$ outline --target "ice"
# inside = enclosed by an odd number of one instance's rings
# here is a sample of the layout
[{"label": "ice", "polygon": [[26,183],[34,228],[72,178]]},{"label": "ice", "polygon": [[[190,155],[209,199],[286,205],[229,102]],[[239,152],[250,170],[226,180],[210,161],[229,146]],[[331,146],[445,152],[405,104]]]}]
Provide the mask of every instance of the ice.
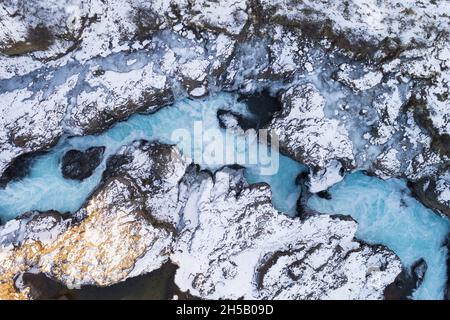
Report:
[{"label": "ice", "polygon": [[[186,99],[164,108],[150,115],[134,115],[126,121],[118,123],[101,135],[77,137],[66,137],[50,152],[34,159],[30,174],[21,180],[10,182],[0,193],[0,216],[3,221],[11,219],[28,210],[55,210],[63,212],[74,212],[79,208],[100,182],[107,158],[116,152],[122,146],[138,139],[157,140],[168,143],[174,143],[172,135],[175,130],[185,130],[192,135],[196,121],[200,121],[205,129],[216,129],[223,135],[225,131],[218,126],[217,111],[223,108],[249,117],[246,105],[238,100],[237,94],[221,93],[206,98],[193,100]],[[359,223],[358,238],[369,242],[385,244],[399,256],[406,267],[422,257],[427,261],[428,270],[423,285],[414,293],[414,298],[421,299],[442,298],[446,276],[446,262],[447,250],[441,245],[449,231],[449,222],[424,207],[411,196],[403,181],[393,179],[385,181],[368,177],[361,173],[355,173],[350,175],[330,190],[333,198],[329,201],[316,197],[311,198],[309,205],[320,212],[351,214]],[[280,211],[294,216],[296,212],[296,203],[300,193],[300,188],[295,182],[297,175],[306,169],[304,166],[280,154],[279,169],[274,175],[264,175],[259,164],[248,167],[245,174],[250,183],[265,182],[271,186],[274,206]],[[70,148],[84,150],[93,146],[106,146],[104,159],[92,176],[81,182],[64,179],[59,168],[61,158]],[[206,151],[214,142],[194,141],[194,150],[188,150],[181,141],[178,145],[184,154],[192,156],[203,143]],[[232,158],[222,163],[202,164],[203,168],[215,170],[226,164],[232,164],[236,161]],[[247,151],[247,145],[238,144],[230,150],[239,156]],[[237,140],[241,142],[243,137],[236,133]]]},{"label": "ice", "polygon": [[286,213],[292,216],[296,215],[296,204],[301,192],[300,186],[295,183],[296,177],[302,172],[306,170],[306,167],[295,161],[280,154],[280,164],[278,172],[276,175],[261,175],[258,167],[256,166],[248,168],[245,174],[246,179],[250,183],[263,182],[268,183],[271,187],[274,207],[281,212]]},{"label": "ice", "polygon": [[431,210],[426,208],[412,197],[404,181],[396,179],[383,180],[365,175],[361,172],[357,172],[348,176],[341,182],[330,189],[332,200],[327,200],[314,196],[309,200],[308,205],[312,208],[324,213],[347,214],[352,216],[358,223],[357,237],[366,242],[384,244],[397,254],[407,269],[416,261],[423,257],[428,266],[424,282],[413,294],[414,299],[443,299],[446,276],[446,264],[447,250],[443,244],[450,230],[450,221],[439,216]]},{"label": "ice", "polygon": [[[246,105],[237,101],[237,95],[225,93],[199,100],[192,100],[186,99],[150,115],[134,115],[126,121],[117,124],[103,134],[79,137],[66,137],[50,152],[35,159],[29,175],[21,180],[10,182],[5,189],[0,190],[0,216],[2,220],[9,220],[29,210],[56,210],[62,212],[73,212],[79,209],[90,194],[100,182],[102,173],[105,168],[107,158],[116,152],[122,146],[138,139],[155,140],[167,143],[177,143],[171,137],[176,130],[184,130],[192,135],[196,121],[200,121],[204,129],[215,129],[224,135],[224,130],[220,129],[217,117],[217,110],[222,109],[231,110],[245,115],[247,112]],[[300,189],[295,183],[296,176],[304,169],[302,165],[280,154],[280,167],[275,175],[265,175],[261,173],[261,167],[253,165],[247,172],[247,177],[251,183],[258,182],[268,182],[273,188],[273,199],[277,209],[294,216],[296,209],[296,201],[300,193]],[[93,146],[106,146],[104,159],[93,175],[82,182],[64,179],[60,169],[60,160],[66,151],[73,149],[84,150]],[[178,145],[184,154],[191,157],[203,145],[203,150],[209,150],[215,141],[194,141],[194,149],[189,151],[181,141]],[[215,170],[225,165],[235,164],[234,157],[227,162],[217,163],[201,163],[203,168]],[[227,150],[237,157],[246,153],[248,145],[236,143],[233,150]]]}]

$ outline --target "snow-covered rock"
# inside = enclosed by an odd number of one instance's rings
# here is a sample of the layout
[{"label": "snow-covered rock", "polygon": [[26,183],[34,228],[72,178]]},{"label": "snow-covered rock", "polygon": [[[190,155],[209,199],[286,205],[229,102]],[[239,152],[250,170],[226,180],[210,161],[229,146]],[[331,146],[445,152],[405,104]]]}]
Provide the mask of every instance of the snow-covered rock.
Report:
[{"label": "snow-covered rock", "polygon": [[139,69],[133,69],[127,72],[105,71],[97,67],[93,70],[89,70],[88,75],[84,78],[85,86],[90,90],[83,90],[76,97],[76,106],[70,109],[65,120],[66,132],[77,134],[90,134],[103,131],[114,123],[127,118],[132,114],[138,112],[153,112],[162,106],[171,102],[172,96],[166,76],[155,71],[154,63],[150,63]]},{"label": "snow-covered rock", "polygon": [[306,0],[302,1],[292,0],[262,0],[261,3],[268,18],[277,22],[298,25],[311,24],[311,32],[328,34],[331,28],[336,38],[345,35],[350,39],[332,39],[338,41],[349,41],[358,44],[359,41],[380,43],[387,38],[399,39],[405,45],[415,41],[424,42],[449,27],[448,14],[450,7],[448,2],[423,1],[411,0],[404,1],[400,0],[388,1],[369,0],[363,1],[354,0],[348,1],[336,1],[328,0],[322,1]]},{"label": "snow-covered rock", "polygon": [[[332,161],[339,161],[344,169],[364,169],[383,177],[402,177],[414,182],[442,175],[449,160],[449,66],[448,3],[444,1],[274,1],[222,0],[213,2],[176,0],[165,1],[71,0],[66,2],[35,0],[26,2],[7,0],[0,4],[0,99],[0,175],[20,155],[47,150],[64,134],[75,135],[97,133],[137,112],[152,112],[175,100],[188,96],[197,98],[223,90],[249,94],[269,88],[273,94],[280,93],[284,108],[271,123],[282,136],[284,152],[312,167],[311,182],[319,177],[324,188],[339,180],[335,174],[324,183]],[[292,100],[305,101],[306,106],[292,108],[289,95],[301,96],[301,90],[316,93]]]},{"label": "snow-covered rock", "polygon": [[183,215],[185,226],[180,232],[171,258],[179,267],[174,281],[180,288],[203,298],[235,299],[239,298],[254,299],[377,299],[383,298],[383,290],[401,271],[401,264],[395,254],[383,247],[370,246],[354,240],[357,224],[354,220],[336,216],[314,216],[303,221],[279,214],[272,206],[270,187],[265,184],[248,185],[243,177],[242,171],[226,168],[215,173],[214,177],[200,172],[195,179],[188,180],[191,189]]},{"label": "snow-covered rock", "polygon": [[[69,287],[78,287],[82,285],[91,285],[104,286],[124,280],[132,273],[135,265],[139,260],[151,254],[152,260],[146,259],[146,266],[139,273],[148,272],[158,268],[168,259],[168,250],[172,240],[172,232],[160,225],[152,224],[145,212],[142,202],[137,200],[141,197],[138,189],[131,180],[124,177],[108,181],[86,204],[73,218],[64,218],[59,214],[31,213],[31,218],[26,217],[10,221],[0,230],[2,266],[0,268],[0,291],[2,298],[15,298],[26,296],[26,292],[17,292],[14,288],[14,277],[24,272],[33,271],[43,272]],[[77,221],[75,217],[80,217],[81,221]]]},{"label": "snow-covered rock", "polygon": [[[279,136],[280,146],[282,151],[299,161],[321,172],[320,174],[313,172],[310,179],[312,192],[322,191],[343,178],[337,178],[341,166],[338,162],[343,163],[345,169],[352,169],[354,165],[353,146],[345,127],[335,119],[329,119],[324,115],[325,99],[311,83],[291,88],[282,94],[280,99],[283,106],[282,110],[274,116],[272,121],[267,128]],[[319,174],[321,182],[317,181]]]},{"label": "snow-covered rock", "polygon": [[354,220],[340,216],[314,216],[302,221],[280,214],[272,206],[270,187],[266,184],[247,185],[241,169],[224,168],[212,174],[189,164],[173,146],[137,141],[125,147],[109,159],[102,184],[81,209],[72,216],[51,212],[42,213],[30,212],[0,227],[0,298],[32,298],[27,287],[20,283],[21,275],[28,272],[41,273],[69,287],[86,285],[107,286],[156,269],[169,259],[178,265],[175,281],[180,288],[202,298],[260,298],[319,299],[335,298],[346,299],[381,299],[384,290],[402,270],[398,257],[385,247],[368,245],[354,240],[357,224]]},{"label": "snow-covered rock", "polygon": [[41,272],[69,287],[78,287],[82,285],[106,286],[157,269],[168,260],[178,217],[177,205],[178,182],[183,175],[187,165],[175,147],[138,141],[122,150],[110,160],[103,179],[103,183],[80,210],[71,216],[53,212],[30,212],[0,227],[0,255],[2,262],[0,269],[0,298],[25,298],[28,292],[20,292],[14,289],[15,276],[27,272]]},{"label": "snow-covered rock", "polygon": [[62,124],[69,105],[69,92],[75,87],[77,80],[77,75],[69,77],[64,83],[52,88],[52,92],[48,92],[45,88],[34,92],[27,88],[22,88],[5,92],[0,94],[0,172],[3,173],[10,163],[18,156],[22,154],[43,150],[55,144],[63,133],[63,128]]}]

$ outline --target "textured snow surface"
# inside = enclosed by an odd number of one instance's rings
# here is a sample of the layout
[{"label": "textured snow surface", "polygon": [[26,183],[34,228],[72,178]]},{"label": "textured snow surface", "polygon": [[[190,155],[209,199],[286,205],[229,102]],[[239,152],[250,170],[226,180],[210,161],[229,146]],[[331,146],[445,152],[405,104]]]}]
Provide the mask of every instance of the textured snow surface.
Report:
[{"label": "textured snow surface", "polygon": [[[273,123],[276,132],[291,136],[281,145],[288,155],[311,166],[315,173],[326,169],[333,160],[341,162],[344,172],[357,168],[369,170],[384,178],[395,176],[415,181],[442,175],[448,162],[449,106],[448,95],[450,44],[447,31],[449,6],[447,1],[260,1],[256,2],[233,0],[188,2],[183,0],[163,1],[72,0],[65,2],[36,0],[24,2],[9,0],[0,4],[0,74],[1,128],[0,173],[4,171],[18,155],[49,149],[65,134],[76,135],[97,133],[137,112],[152,112],[184,96],[199,97],[224,89],[251,92],[270,87],[273,94],[278,93],[284,107]],[[310,190],[319,191],[338,181],[336,175],[322,175],[322,186]],[[433,200],[449,207],[437,197]]]},{"label": "textured snow surface", "polygon": [[9,222],[0,228],[0,256],[3,262],[0,268],[0,293],[2,298],[29,298],[27,288],[15,289],[14,282],[17,276],[27,271],[42,272],[72,288],[87,284],[105,286],[158,268],[169,258],[179,266],[175,281],[181,289],[204,298],[257,298],[324,299],[329,298],[352,299],[381,299],[386,286],[401,272],[401,263],[395,254],[384,247],[367,245],[354,240],[357,225],[355,221],[338,217],[318,216],[303,221],[279,214],[272,206],[270,187],[266,184],[248,185],[241,170],[225,168],[215,172],[214,177],[206,171],[199,171],[193,166],[189,167],[176,148],[167,145],[137,141],[121,150],[109,160],[102,185],[79,211],[71,219],[56,212],[30,213]]},{"label": "textured snow surface", "polygon": [[420,1],[412,0],[402,1],[398,0],[390,1],[379,1],[375,0],[359,1],[355,0],[347,1],[334,1],[330,0],[320,1],[308,0],[304,1],[290,0],[262,0],[261,2],[271,13],[274,20],[284,18],[288,21],[301,22],[318,22],[331,21],[332,27],[338,32],[349,34],[357,39],[374,40],[380,41],[387,37],[397,37],[406,44],[413,40],[426,42],[430,38],[429,29],[437,33],[440,30],[445,30],[449,25],[448,14],[450,10],[450,4],[445,1]]},{"label": "textured snow surface", "polygon": [[[281,112],[275,116],[274,120],[269,124],[268,128],[276,133],[279,137],[282,150],[299,161],[313,168],[322,168],[323,173],[322,178],[318,179],[314,176],[310,181],[311,191],[316,192],[327,189],[331,185],[341,180],[338,173],[339,169],[339,165],[336,160],[348,163],[348,167],[353,166],[354,160],[352,143],[345,128],[339,124],[339,120],[326,118],[324,112],[325,100],[313,85],[309,85],[288,89],[281,97],[281,101],[285,106]],[[325,173],[325,180],[323,177]]]},{"label": "textured snow surface", "polygon": [[60,281],[70,287],[75,287],[88,284],[102,286],[125,280],[133,269],[140,257],[151,253],[152,259],[146,261],[145,268],[141,268],[139,273],[151,271],[160,267],[167,259],[167,251],[171,241],[172,233],[164,228],[153,225],[148,221],[143,213],[142,204],[136,201],[137,190],[129,180],[119,179],[110,182],[87,202],[86,207],[77,212],[85,218],[79,223],[70,218],[64,219],[57,213],[45,219],[46,213],[33,214],[31,218],[24,218],[10,222],[0,231],[2,264],[0,285],[3,298],[14,298],[18,292],[9,297],[7,289],[13,287],[14,276],[33,269],[45,273],[49,276]]},{"label": "textured snow surface", "polygon": [[201,176],[193,182],[195,191],[189,194],[183,218],[185,226],[181,231],[172,258],[180,267],[177,271],[175,280],[181,289],[205,298],[290,299],[380,299],[387,284],[393,281],[401,269],[401,265],[394,254],[382,247],[371,247],[353,240],[357,225],[353,220],[346,220],[338,217],[322,216],[313,217],[303,222],[278,214],[271,204],[271,192],[269,186],[264,184],[247,185],[239,173],[228,169],[215,172],[214,179],[210,176]]},{"label": "textured snow surface", "polygon": [[[439,212],[450,215],[449,149],[450,117],[449,83],[450,79],[449,1],[392,1],[368,0],[362,1],[232,0],[206,1],[166,0],[67,0],[5,0],[0,3],[0,179],[18,156],[48,150],[73,135],[98,134],[136,113],[151,113],[177,100],[202,97],[222,91],[234,91],[247,94],[265,89],[278,98],[282,108],[267,127],[280,135],[282,153],[309,166],[308,187],[312,193],[325,190],[354,170],[366,170],[384,179],[404,178],[412,183],[416,195],[421,201]],[[9,280],[22,268],[39,268],[69,285],[113,283],[155,268],[166,259],[153,259],[146,242],[160,232],[172,232],[136,217],[138,225],[116,226],[116,219],[137,215],[136,210],[148,210],[165,225],[171,223],[203,240],[202,228],[193,231],[177,220],[185,215],[201,227],[206,211],[215,213],[213,202],[203,199],[211,193],[237,193],[232,183],[227,191],[204,176],[192,185],[195,196],[188,201],[184,210],[172,201],[180,195],[172,182],[180,179],[185,168],[177,163],[177,169],[160,181],[162,193],[125,209],[120,202],[110,204],[125,212],[109,219],[108,208],[100,207],[88,214],[101,220],[99,227],[119,233],[142,229],[144,242],[133,246],[131,240],[120,244],[106,237],[100,241],[124,254],[129,249],[133,257],[142,256],[142,262],[117,260],[95,246],[84,253],[74,242],[91,243],[79,233],[90,224],[87,217],[78,228],[67,226],[73,219],[45,216],[36,228],[27,233],[25,225],[41,219],[29,217],[21,222],[11,221],[0,232],[12,231],[25,241],[15,261],[15,251],[1,251],[12,262],[3,293],[16,294]],[[314,244],[308,236],[301,239],[312,252],[303,260],[302,251],[270,260],[270,250],[284,250],[285,241],[267,250],[257,245],[258,241],[274,242],[277,236],[264,233],[255,237],[255,245],[236,259],[253,258],[255,268],[269,258],[260,289],[255,289],[256,279],[238,292],[247,297],[291,297],[330,298],[334,295],[356,298],[379,297],[390,275],[377,284],[369,266],[388,258],[396,275],[397,261],[386,250],[362,245],[344,259],[331,248],[328,273],[344,275],[348,278],[332,288],[315,280],[289,282],[288,277],[298,275],[297,261],[312,261],[304,268],[309,276],[325,253],[315,260]],[[71,191],[78,186],[40,175],[29,190],[23,181],[7,184],[4,195],[18,204],[6,214],[9,218],[46,199],[36,199],[46,194]],[[180,265],[179,284],[202,296],[229,297],[235,279],[250,279],[249,269],[225,266],[219,258],[216,266],[224,267],[231,276],[211,268],[224,284],[211,289],[211,279],[200,279],[192,286],[190,280],[194,276]],[[265,179],[284,197],[273,197],[276,207],[293,213],[300,188],[292,182],[282,184],[281,179],[291,179],[303,169],[288,162],[289,170]],[[153,126],[144,133],[132,134],[133,130],[115,131],[97,140],[112,147],[108,155],[118,152],[123,156],[134,152],[136,146],[120,148],[122,144],[148,136],[167,138],[161,126]],[[99,170],[69,202],[50,197],[45,206],[75,212],[101,179]],[[67,236],[81,256],[73,259],[74,270],[53,269],[48,261],[64,261],[67,253],[60,253],[59,239]],[[151,170],[143,155],[126,168],[140,192],[152,194],[135,165]],[[334,226],[355,223],[322,217],[317,237],[325,241],[326,232],[339,233]],[[267,225],[274,219],[301,229],[313,220],[303,223],[287,218],[273,218],[267,211]],[[108,266],[115,266],[110,275],[99,265],[90,265],[87,260],[104,255]],[[49,242],[57,244],[45,255],[36,254],[34,247]],[[242,187],[257,198],[268,199],[267,190]],[[22,188],[33,192],[29,202],[15,198]],[[225,205],[238,207],[255,201],[235,198]],[[273,275],[292,263],[287,277],[274,280]],[[76,271],[93,267],[91,275],[77,279]],[[176,240],[186,249],[175,250],[174,257],[190,249],[191,243]],[[262,178],[256,169],[246,173],[249,180]],[[46,172],[47,163],[43,161],[36,164],[39,173]],[[179,124],[177,114],[172,114],[170,129]],[[123,180],[111,184],[111,190],[123,188]],[[217,228],[233,228],[233,222],[219,223]],[[85,216],[89,201],[75,216]],[[48,159],[58,162],[58,151]],[[31,264],[19,264],[25,256]],[[225,210],[223,214],[232,218],[234,213]],[[266,288],[279,288],[278,295]],[[200,261],[206,261],[200,253],[195,253]],[[205,205],[205,210],[196,206],[197,202]],[[227,202],[217,195],[218,203]],[[155,250],[162,252],[165,243]]]}]

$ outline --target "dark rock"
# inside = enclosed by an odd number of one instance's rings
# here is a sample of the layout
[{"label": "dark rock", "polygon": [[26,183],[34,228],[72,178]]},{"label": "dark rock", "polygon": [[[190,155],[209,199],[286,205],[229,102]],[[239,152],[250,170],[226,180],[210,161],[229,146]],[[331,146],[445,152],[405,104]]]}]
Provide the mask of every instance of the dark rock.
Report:
[{"label": "dark rock", "polygon": [[412,266],[410,271],[404,270],[399,274],[393,283],[386,287],[384,292],[384,296],[386,300],[407,300],[411,299],[412,294],[416,288],[420,286],[425,276],[427,269],[427,265],[424,259],[418,259]]},{"label": "dark rock", "polygon": [[79,289],[70,289],[56,280],[50,278],[43,273],[24,273],[20,278],[20,286],[26,287],[30,287],[30,296],[36,300],[62,299],[79,300],[97,300],[110,299],[114,300],[123,299],[150,300],[163,300],[172,299],[175,294],[179,299],[188,300],[199,299],[188,292],[183,292],[178,288],[174,282],[174,278],[177,267],[175,264],[168,262],[158,269],[147,274],[132,278],[130,278],[125,281],[105,287],[93,286],[94,285],[83,286]]},{"label": "dark rock", "polygon": [[263,92],[256,93],[249,95],[241,95],[238,100],[247,104],[249,110],[254,117],[250,119],[245,119],[241,126],[245,130],[251,128],[257,129],[264,128],[269,124],[273,117],[275,113],[281,110],[281,104],[276,97],[274,97],[267,91],[261,91]]},{"label": "dark rock", "polygon": [[103,154],[105,150],[105,147],[91,147],[85,151],[73,150],[66,152],[62,159],[61,168],[64,178],[68,179],[79,180],[81,181],[90,176],[101,162],[103,158]]},{"label": "dark rock", "polygon": [[301,185],[305,183],[308,177],[308,172],[304,171],[297,175],[295,182],[296,185]]},{"label": "dark rock", "polygon": [[[244,130],[254,129],[257,130],[265,127],[272,119],[275,113],[282,109],[278,100],[270,95],[267,91],[262,91],[261,93],[257,93],[250,95],[241,95],[238,101],[246,103],[251,116],[247,116],[227,110],[218,110],[217,115],[220,127],[225,129],[237,127]],[[232,119],[234,123],[227,122]]]},{"label": "dark rock", "polygon": [[107,160],[106,164],[106,168],[104,171],[102,176],[102,180],[105,181],[111,177],[113,177],[115,174],[122,166],[127,164],[131,162],[132,160],[130,156],[119,154],[118,154],[110,156]]},{"label": "dark rock", "polygon": [[27,287],[30,289],[29,293],[32,298],[36,300],[63,299],[67,299],[70,291],[67,287],[57,281],[52,279],[41,273],[33,274],[35,273],[24,273],[20,278],[16,280],[16,286],[19,279],[21,280],[20,286]]},{"label": "dark rock", "polygon": [[41,24],[33,28],[28,28],[27,40],[14,43],[9,46],[1,51],[5,54],[9,56],[18,56],[37,51],[42,51],[47,49],[54,41],[53,35],[49,29]]},{"label": "dark rock", "polygon": [[309,190],[305,183],[307,181],[308,173],[309,172],[303,171],[296,177],[295,184],[301,186],[301,191],[296,203],[296,217],[298,217],[302,220],[306,219],[319,213],[314,210],[310,209],[307,204],[309,199],[312,195]]},{"label": "dark rock", "polygon": [[317,196],[323,199],[330,200],[332,199],[332,197],[330,193],[328,191],[324,190],[325,191],[321,191],[317,193]]},{"label": "dark rock", "polygon": [[410,189],[413,196],[420,202],[427,207],[431,209],[445,214],[450,217],[450,208],[443,203],[438,200],[438,195],[436,191],[436,181],[433,179],[424,178],[414,182],[410,181],[406,182],[409,189]]},{"label": "dark rock", "polygon": [[151,8],[138,8],[133,20],[137,27],[136,36],[138,40],[142,41],[149,38],[152,34],[160,29],[164,22],[161,16]]},{"label": "dark rock", "polygon": [[0,188],[4,188],[9,182],[15,180],[19,180],[23,178],[29,174],[33,160],[40,153],[34,153],[30,154],[24,154],[19,156],[9,165],[0,178]]},{"label": "dark rock", "polygon": [[427,106],[427,98],[428,94],[426,90],[422,89],[419,93],[420,93],[420,98],[413,94],[407,103],[408,107],[414,111],[414,117],[417,123],[427,130],[430,137],[432,139],[431,144],[431,149],[435,151],[435,152],[444,156],[450,156],[450,136],[447,134],[440,134],[438,129],[434,125],[431,119],[430,115],[430,111]]}]

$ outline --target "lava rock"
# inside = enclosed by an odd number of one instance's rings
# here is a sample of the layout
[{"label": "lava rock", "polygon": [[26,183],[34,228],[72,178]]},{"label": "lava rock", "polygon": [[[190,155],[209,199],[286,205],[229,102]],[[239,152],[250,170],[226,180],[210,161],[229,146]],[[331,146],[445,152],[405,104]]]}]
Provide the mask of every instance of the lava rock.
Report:
[{"label": "lava rock", "polygon": [[[439,188],[439,184],[438,183],[442,180],[436,179],[423,178],[417,181],[408,181],[407,185],[411,191],[413,196],[423,204],[428,207],[434,210],[441,212],[446,215],[450,217],[450,203],[449,199],[445,199],[446,201],[439,196],[444,192],[448,193],[448,186],[449,184],[447,180],[445,185],[443,182],[443,187]],[[440,194],[439,192],[441,188],[442,189]]]},{"label": "lava rock", "polygon": [[4,262],[0,266],[0,297],[11,299],[32,299],[30,292],[44,298],[65,296],[64,288],[39,276],[32,276],[26,273],[41,273],[69,288],[89,286],[109,286],[158,269],[170,260],[179,267],[174,280],[180,291],[189,293],[200,298],[233,298],[242,297],[264,299],[321,299],[337,297],[344,299],[382,298],[383,290],[401,271],[401,262],[393,252],[382,246],[373,246],[354,240],[358,224],[353,220],[325,215],[312,216],[305,220],[295,219],[281,214],[273,207],[270,186],[265,183],[248,184],[244,177],[244,168],[235,166],[222,168],[214,173],[200,169],[184,159],[176,147],[154,142],[136,141],[119,149],[111,164],[113,168],[81,209],[70,217],[55,212],[26,214],[0,227],[0,254]]},{"label": "lava rock", "polygon": [[261,129],[268,125],[272,120],[275,113],[281,111],[281,106],[278,100],[266,91],[253,94],[244,94],[239,97],[238,101],[246,103],[249,111],[251,115],[243,115],[227,110],[218,110],[217,115],[220,127],[227,129],[236,129],[238,128],[243,130],[254,129],[256,130]]},{"label": "lava rock", "polygon": [[322,198],[323,199],[330,200],[332,199],[332,195],[326,190],[322,191],[321,191],[317,193],[318,197]]},{"label": "lava rock", "polygon": [[64,154],[61,163],[61,168],[64,178],[68,179],[79,180],[81,181],[91,176],[94,171],[102,161],[105,147],[91,147],[84,151],[76,150],[70,150]]},{"label": "lava rock", "polygon": [[19,180],[25,177],[30,171],[33,160],[39,153],[35,153],[33,154],[26,154],[18,156],[6,169],[3,174],[0,178],[0,188],[4,188],[9,182],[15,180]]},{"label": "lava rock", "polygon": [[271,121],[275,113],[280,111],[282,107],[280,103],[277,98],[273,96],[266,90],[249,95],[245,94],[241,95],[238,100],[247,104],[248,109],[253,116],[251,119],[247,119],[248,124],[244,122],[241,126],[244,130],[251,128],[258,129],[266,127]]},{"label": "lava rock", "polygon": [[178,223],[180,218],[179,215],[178,203],[179,191],[178,183],[185,174],[186,170],[190,164],[182,156],[179,150],[175,147],[157,142],[150,142],[143,140],[139,140],[121,148],[116,154],[108,158],[106,168],[102,178],[103,182],[120,177],[125,175],[132,178],[134,182],[139,188],[142,194],[146,196],[146,207],[148,212],[151,212],[151,218],[156,220],[158,224],[162,224],[168,229],[173,229]]},{"label": "lava rock", "polygon": [[[450,254],[447,254],[447,280],[446,295],[446,299],[449,300],[450,300]],[[447,251],[450,252],[450,233],[449,233],[446,240]]]},{"label": "lava rock", "polygon": [[181,198],[187,198],[186,203],[198,203],[194,209],[189,205],[185,206],[182,225],[174,252],[170,259],[179,266],[175,280],[180,289],[205,299],[235,299],[239,298],[256,299],[382,299],[383,290],[401,271],[401,263],[394,253],[382,246],[372,246],[354,240],[357,224],[353,219],[324,215],[315,215],[303,220],[291,218],[280,214],[272,205],[270,187],[264,183],[248,185],[243,176],[243,171],[226,167],[215,172],[213,176],[193,172],[180,183]]},{"label": "lava rock", "polygon": [[25,288],[29,288],[29,293],[31,297],[35,300],[64,299],[67,299],[67,295],[71,292],[68,288],[59,282],[48,277],[43,273],[36,273],[27,272],[19,276],[16,280],[15,284],[18,289]]},{"label": "lava rock", "polygon": [[413,291],[419,287],[423,281],[425,274],[427,270],[427,265],[425,259],[418,259],[412,266],[410,271],[403,270],[396,278],[394,282],[387,286],[384,292],[384,298],[387,300],[406,300],[411,299]]},{"label": "lava rock", "polygon": [[282,110],[274,115],[274,117],[267,127],[271,131],[278,135],[280,142],[280,149],[293,158],[312,167],[319,168],[327,168],[334,161],[338,160],[342,163],[344,168],[354,168],[353,144],[345,127],[337,121],[328,119],[325,115],[325,107],[326,101],[317,88],[312,84],[293,86],[281,95]]}]

